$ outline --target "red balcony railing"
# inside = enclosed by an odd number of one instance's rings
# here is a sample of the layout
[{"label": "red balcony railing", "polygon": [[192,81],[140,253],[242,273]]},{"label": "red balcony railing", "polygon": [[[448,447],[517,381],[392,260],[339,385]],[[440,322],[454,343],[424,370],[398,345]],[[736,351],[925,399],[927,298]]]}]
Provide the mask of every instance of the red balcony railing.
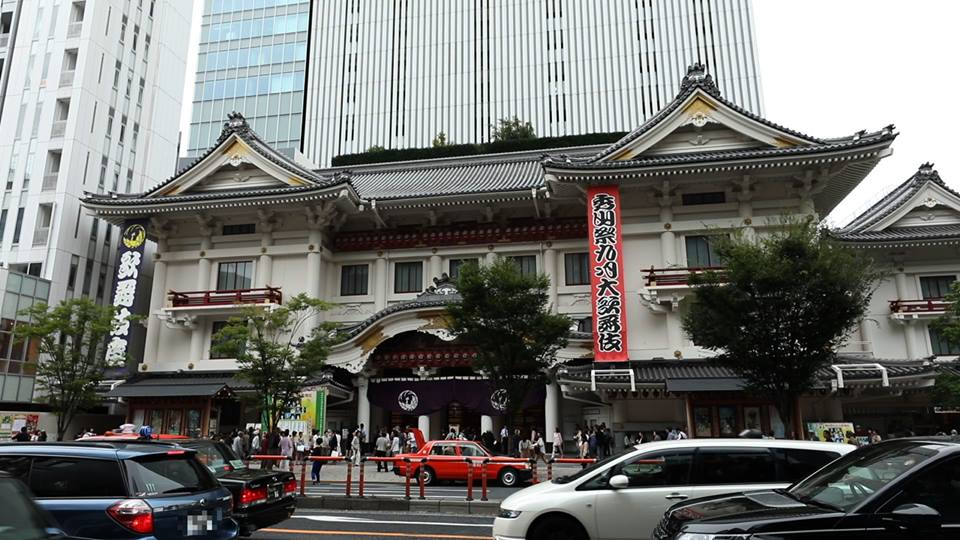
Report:
[{"label": "red balcony railing", "polygon": [[194,291],[184,292],[169,291],[169,298],[173,307],[208,306],[263,304],[282,304],[282,295],[280,287],[266,287],[261,288],[230,290]]},{"label": "red balcony railing", "polygon": [[687,286],[691,275],[710,271],[722,271],[722,267],[717,267],[659,268],[650,267],[646,272],[646,286]]},{"label": "red balcony railing", "polygon": [[946,311],[951,304],[942,298],[929,298],[927,299],[905,300],[893,300],[889,302],[891,313],[933,313]]}]

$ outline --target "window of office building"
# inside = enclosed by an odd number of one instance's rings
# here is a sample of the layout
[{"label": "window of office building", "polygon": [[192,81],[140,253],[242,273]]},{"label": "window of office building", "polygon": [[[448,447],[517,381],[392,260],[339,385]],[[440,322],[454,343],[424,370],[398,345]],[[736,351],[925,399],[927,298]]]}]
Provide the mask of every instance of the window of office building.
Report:
[{"label": "window of office building", "polygon": [[565,284],[569,286],[576,285],[590,285],[590,279],[588,253],[582,252],[580,253],[567,253],[564,257]]},{"label": "window of office building", "polygon": [[252,282],[253,261],[238,261],[236,262],[224,262],[219,264],[217,284],[217,290],[234,290],[247,289],[251,288]]},{"label": "window of office building", "polygon": [[359,265],[345,265],[341,267],[340,296],[346,296],[368,295],[369,267],[366,263]]},{"label": "window of office building", "polygon": [[423,276],[423,263],[418,261],[416,262],[399,262],[395,264],[394,293],[408,293],[419,292],[422,290]]}]

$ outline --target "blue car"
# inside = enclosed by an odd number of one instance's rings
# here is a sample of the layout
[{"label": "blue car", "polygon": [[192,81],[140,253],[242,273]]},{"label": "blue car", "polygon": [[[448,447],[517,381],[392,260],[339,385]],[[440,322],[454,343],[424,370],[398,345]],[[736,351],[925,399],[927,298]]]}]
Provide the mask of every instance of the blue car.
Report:
[{"label": "blue car", "polygon": [[198,460],[193,450],[146,442],[15,443],[0,444],[0,470],[28,486],[38,504],[52,515],[63,531],[69,536],[101,539],[156,540],[191,538],[199,540],[227,540],[238,536],[238,524],[231,518],[232,496]]}]

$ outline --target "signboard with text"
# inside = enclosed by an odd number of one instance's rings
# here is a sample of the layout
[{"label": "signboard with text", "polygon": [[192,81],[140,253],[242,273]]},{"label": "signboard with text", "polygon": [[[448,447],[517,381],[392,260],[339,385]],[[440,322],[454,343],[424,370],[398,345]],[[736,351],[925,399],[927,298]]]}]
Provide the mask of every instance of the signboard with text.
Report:
[{"label": "signboard with text", "polygon": [[593,318],[594,362],[619,362],[628,360],[624,273],[624,261],[621,225],[620,195],[618,186],[590,186],[587,191],[588,233],[590,248],[590,262]]},{"label": "signboard with text", "polygon": [[106,347],[105,360],[108,366],[120,367],[124,365],[129,354],[133,329],[129,319],[132,314],[137,313],[137,290],[147,237],[145,220],[127,221],[121,230],[117,260],[112,305],[117,308],[111,333]]}]

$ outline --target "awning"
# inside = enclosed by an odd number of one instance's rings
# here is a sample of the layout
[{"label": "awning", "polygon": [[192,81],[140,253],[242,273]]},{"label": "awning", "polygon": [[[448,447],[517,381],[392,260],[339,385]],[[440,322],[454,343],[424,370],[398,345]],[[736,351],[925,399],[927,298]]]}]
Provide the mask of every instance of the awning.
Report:
[{"label": "awning", "polygon": [[105,394],[108,397],[122,397],[126,398],[135,397],[212,397],[223,391],[232,394],[230,388],[225,383],[188,384],[183,384],[179,382],[169,381],[162,383],[155,381],[143,381],[139,382],[120,384]]},{"label": "awning", "polygon": [[667,392],[698,392],[721,391],[739,391],[743,389],[744,385],[744,381],[740,378],[669,378],[665,380]]}]

